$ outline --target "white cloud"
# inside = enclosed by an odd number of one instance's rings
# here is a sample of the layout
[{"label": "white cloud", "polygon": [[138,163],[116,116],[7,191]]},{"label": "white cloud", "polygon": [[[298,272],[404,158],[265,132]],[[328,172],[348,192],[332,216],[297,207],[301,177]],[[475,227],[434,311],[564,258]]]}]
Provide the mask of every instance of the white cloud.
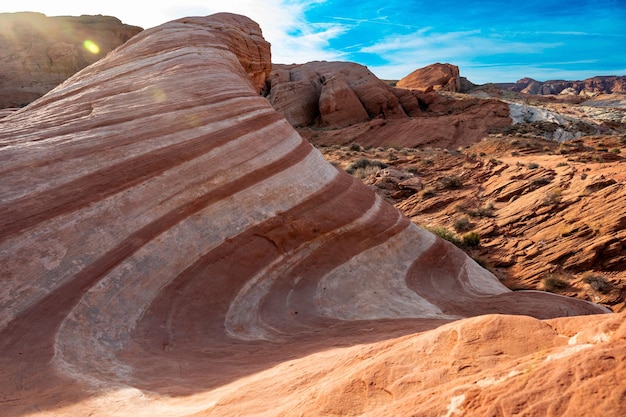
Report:
[{"label": "white cloud", "polygon": [[[383,79],[398,79],[404,77],[414,70],[436,62],[449,63],[460,67],[461,75],[465,76],[474,81],[469,74],[475,73],[473,64],[478,56],[486,57],[501,54],[517,54],[526,55],[539,54],[548,49],[560,46],[560,42],[513,42],[499,36],[485,35],[479,30],[464,31],[444,33],[432,33],[430,28],[425,28],[419,31],[405,35],[397,35],[385,38],[381,42],[361,48],[360,52],[376,54],[388,63],[377,66],[370,66],[370,70]],[[483,79],[482,73],[478,76]]]},{"label": "white cloud", "polygon": [[154,0],[150,2],[134,2],[126,0],[111,0],[104,2],[94,2],[70,0],[21,0],[17,2],[10,2],[0,6],[0,12],[34,11],[43,13],[49,16],[90,14],[94,15],[98,14],[115,16],[125,23],[148,28],[176,19],[189,16],[202,16],[222,12],[228,12],[246,15],[261,25],[264,37],[272,44],[272,60],[277,63],[300,63],[316,60],[336,60],[342,57],[342,53],[329,48],[329,40],[345,32],[348,25],[341,22],[322,25],[310,25],[305,19],[306,9],[325,2],[325,0],[180,0],[175,2],[168,0]]}]

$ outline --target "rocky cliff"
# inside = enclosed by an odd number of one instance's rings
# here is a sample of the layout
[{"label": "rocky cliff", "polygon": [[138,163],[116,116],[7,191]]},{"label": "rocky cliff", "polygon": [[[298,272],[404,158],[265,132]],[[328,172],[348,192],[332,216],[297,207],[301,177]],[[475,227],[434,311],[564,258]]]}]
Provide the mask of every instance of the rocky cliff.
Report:
[{"label": "rocky cliff", "polygon": [[[604,314],[607,310],[592,303],[539,292],[512,292],[454,246],[421,229],[355,179],[331,166],[260,94],[270,72],[270,50],[257,24],[242,16],[221,14],[202,18],[185,18],[146,30],[28,106],[0,120],[0,332],[0,398],[4,416],[43,415],[61,416],[408,415],[562,414],[622,413],[626,356],[624,316]],[[594,313],[586,318],[541,319]]]},{"label": "rocky cliff", "polygon": [[116,18],[107,16],[49,17],[39,13],[25,12],[21,13],[0,13],[0,59],[2,66],[0,73],[0,108],[21,107],[40,97],[75,73],[105,56],[110,51],[140,32],[141,28],[124,24]]}]

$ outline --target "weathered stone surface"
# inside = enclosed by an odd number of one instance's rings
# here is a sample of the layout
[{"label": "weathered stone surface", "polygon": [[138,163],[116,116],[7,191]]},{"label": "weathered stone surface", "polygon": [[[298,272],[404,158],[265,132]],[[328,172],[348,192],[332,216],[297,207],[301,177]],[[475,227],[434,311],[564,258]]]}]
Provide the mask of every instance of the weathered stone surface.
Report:
[{"label": "weathered stone surface", "polygon": [[421,92],[440,91],[446,91],[457,92],[461,91],[461,82],[459,69],[456,65],[436,63],[423,68],[417,69],[410,74],[398,81],[397,87],[405,89],[423,91]]},{"label": "weathered stone surface", "polygon": [[[370,415],[441,415],[452,408],[466,415],[483,415],[494,407],[506,414],[520,411],[519,398],[528,380],[560,400],[553,410],[621,410],[624,375],[624,318],[603,314],[583,320],[540,321],[558,316],[607,312],[595,304],[545,293],[510,291],[456,247],[419,228],[357,180],[334,168],[260,95],[270,70],[269,49],[257,24],[242,16],[220,14],[202,18],[185,18],[144,31],[35,102],[0,120],[0,361],[3,416],[144,416],[321,415],[331,413]],[[585,405],[576,395],[562,396],[564,388],[574,393],[585,387]],[[544,410],[534,400],[521,410]],[[564,376],[561,385],[554,383],[555,374]]]},{"label": "weathered stone surface", "polygon": [[116,18],[107,16],[49,17],[39,13],[24,12],[22,13],[0,13],[0,60],[3,64],[0,68],[0,108],[24,106],[40,97],[81,69],[104,57],[107,53],[125,42],[141,31],[141,28],[124,24]]},{"label": "weathered stone surface", "polygon": [[321,126],[343,127],[369,120],[367,112],[361,103],[357,95],[344,80],[332,78],[325,81],[322,87],[319,99],[319,105],[321,121]]},{"label": "weathered stone surface", "polygon": [[406,116],[392,88],[380,80],[365,67],[356,63],[317,61],[299,65],[274,65],[270,79],[270,90],[267,97],[275,109],[283,114],[293,126],[309,126],[317,124],[331,128],[337,128],[364,121],[374,117],[401,117]]}]

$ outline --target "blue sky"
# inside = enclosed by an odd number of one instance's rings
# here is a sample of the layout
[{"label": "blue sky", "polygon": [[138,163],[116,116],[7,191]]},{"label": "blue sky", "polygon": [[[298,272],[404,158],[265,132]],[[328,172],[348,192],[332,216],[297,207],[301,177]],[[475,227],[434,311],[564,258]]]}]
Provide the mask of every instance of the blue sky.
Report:
[{"label": "blue sky", "polygon": [[460,67],[461,75],[476,83],[497,82],[513,82],[526,76],[543,81],[551,79],[582,79],[597,75],[626,75],[626,0],[583,1],[527,0],[522,3],[487,0],[445,0],[441,1],[403,0],[371,1],[321,0],[154,0],[148,3],[117,0],[94,2],[63,0],[22,0],[0,6],[0,12],[39,11],[50,16],[59,15],[101,14],[116,16],[126,23],[148,28],[180,17],[228,11],[247,15],[261,24],[265,36],[272,44],[273,62],[278,63],[301,63],[314,60],[334,60],[351,61],[366,65],[380,78],[399,79],[416,69],[437,62],[448,62]]}]

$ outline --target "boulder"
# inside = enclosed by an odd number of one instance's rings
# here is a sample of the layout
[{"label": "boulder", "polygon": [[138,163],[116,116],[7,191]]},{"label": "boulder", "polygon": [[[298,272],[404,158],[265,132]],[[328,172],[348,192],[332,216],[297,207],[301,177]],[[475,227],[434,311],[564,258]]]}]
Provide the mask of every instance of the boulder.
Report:
[{"label": "boulder", "polygon": [[456,65],[436,63],[423,68],[418,69],[403,78],[396,84],[398,88],[427,92],[434,91],[448,91],[457,92],[461,91],[461,82],[459,69]]}]

